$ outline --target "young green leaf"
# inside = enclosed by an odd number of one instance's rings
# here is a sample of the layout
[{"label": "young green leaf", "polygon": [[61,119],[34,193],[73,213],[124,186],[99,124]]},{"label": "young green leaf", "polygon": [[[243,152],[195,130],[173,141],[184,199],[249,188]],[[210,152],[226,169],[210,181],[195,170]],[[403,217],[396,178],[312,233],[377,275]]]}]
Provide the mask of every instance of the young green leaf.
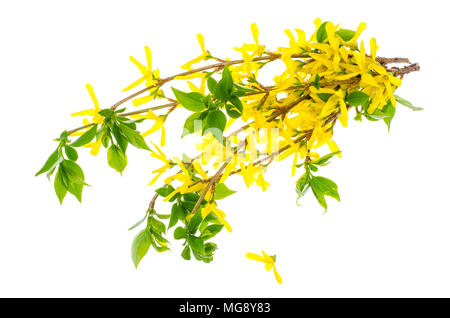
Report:
[{"label": "young green leaf", "polygon": [[325,93],[318,93],[317,95],[322,101],[327,102],[332,95],[333,97],[333,94]]},{"label": "young green leaf", "polygon": [[96,124],[88,130],[76,140],[73,142],[71,144],[72,147],[79,147],[84,145],[87,144],[93,140],[96,135],[98,125]]},{"label": "young green leaf", "polygon": [[195,112],[198,112],[206,108],[203,102],[203,95],[197,92],[193,92],[187,93],[181,91],[177,89],[172,87],[172,90],[177,100],[182,106],[188,110]]},{"label": "young green leaf", "polygon": [[85,183],[85,177],[83,171],[79,165],[73,161],[69,160],[63,160],[61,164],[63,166],[65,174],[67,175],[70,184],[71,183],[81,184],[84,185]]},{"label": "young green leaf", "polygon": [[346,100],[347,103],[352,106],[357,106],[362,105],[368,101],[369,100],[369,96],[365,93],[360,91],[353,91],[355,92],[351,92],[347,95]]},{"label": "young green leaf", "polygon": [[195,234],[196,230],[197,232],[198,227],[202,221],[202,216],[201,211],[199,208],[192,217],[187,225],[187,231],[191,234]]},{"label": "young green leaf", "polygon": [[222,77],[221,82],[223,82],[224,87],[227,91],[229,95],[230,94],[233,88],[233,81],[231,73],[229,70],[229,68],[225,65],[222,72]]},{"label": "young green leaf", "polygon": [[142,219],[137,222],[132,226],[127,230],[129,231],[134,229],[144,222],[147,218],[147,213]]},{"label": "young green leaf", "polygon": [[215,200],[220,200],[225,198],[237,192],[230,189],[223,183],[217,183],[215,188],[214,197]]},{"label": "young green leaf", "polygon": [[186,120],[183,128],[183,132],[181,137],[191,134],[202,129],[203,125],[202,122],[205,117],[206,117],[207,113],[208,112],[198,112],[189,116]]},{"label": "young green leaf", "polygon": [[209,92],[213,94],[216,86],[217,85],[217,81],[214,78],[210,77],[209,77],[207,81],[207,85]]},{"label": "young green leaf", "polygon": [[112,168],[114,169],[121,174],[125,168],[127,164],[127,158],[126,154],[122,152],[122,151],[119,147],[115,145],[111,145],[108,149],[107,155],[108,165]]},{"label": "young green leaf", "polygon": [[337,185],[331,180],[324,177],[318,177],[312,176],[310,184],[314,194],[321,205],[327,210],[327,205],[324,196],[330,196],[340,202],[340,197],[338,191]]},{"label": "young green leaf", "polygon": [[390,129],[390,125],[393,118],[395,114],[396,110],[396,108],[394,107],[390,101],[383,107],[382,111],[386,116],[383,120],[387,126],[388,128],[388,132]]},{"label": "young green leaf", "polygon": [[110,137],[106,134],[105,133],[102,137],[102,141],[101,141],[103,146],[106,148],[108,148],[110,139]]},{"label": "young green leaf", "polygon": [[123,153],[124,154],[126,154],[126,150],[128,145],[128,141],[124,135],[122,133],[118,125],[116,124],[115,123],[112,127],[111,131],[116,141]]},{"label": "young green leaf", "polygon": [[55,176],[54,184],[54,188],[57,196],[61,205],[67,193],[67,187],[66,183],[64,179],[64,171],[61,165],[60,165]]},{"label": "young green leaf", "polygon": [[169,229],[174,226],[178,222],[177,211],[177,210],[179,207],[177,203],[174,203],[172,206],[171,211],[169,223],[168,227]]},{"label": "young green leaf", "polygon": [[297,180],[296,185],[296,190],[298,197],[302,197],[304,194],[306,189],[310,182],[310,175],[307,173],[305,173]]},{"label": "young green leaf", "polygon": [[166,228],[164,223],[160,221],[153,217],[149,217],[148,222],[152,232],[160,233],[164,233],[166,232]]},{"label": "young green leaf", "polygon": [[139,264],[142,259],[147,253],[151,244],[151,235],[149,231],[148,230],[144,230],[139,233],[136,236],[133,241],[131,250],[131,254],[132,260],[136,268],[137,268]]},{"label": "young green leaf", "polygon": [[219,225],[213,224],[214,225],[210,225],[205,228],[200,237],[204,240],[207,240],[213,237],[219,233],[222,229],[224,227],[223,225]]},{"label": "young green leaf", "polygon": [[229,95],[228,91],[223,81],[224,80],[220,80],[215,87],[213,94],[216,99],[221,101],[224,102],[228,101]]},{"label": "young green leaf", "polygon": [[355,35],[355,31],[346,29],[341,29],[335,32],[335,34],[339,36],[345,41],[347,42],[351,40]]},{"label": "young green leaf", "polygon": [[50,170],[57,162],[59,157],[59,153],[57,149],[56,151],[53,152],[49,157],[42,168],[34,175],[37,176],[41,174]]},{"label": "young green leaf", "polygon": [[239,98],[235,96],[231,96],[229,100],[230,100],[231,104],[228,104],[228,103],[225,105],[227,114],[232,118],[238,118],[242,115],[243,107],[242,103]]},{"label": "young green leaf", "polygon": [[138,131],[134,130],[127,126],[121,123],[118,123],[119,127],[121,131],[127,140],[133,145],[138,148],[151,151],[150,150],[145,141]]},{"label": "young green leaf", "polygon": [[225,115],[222,111],[218,110],[214,110],[209,112],[206,118],[206,123],[205,132],[209,129],[214,129],[212,134],[215,134],[219,132],[221,132],[220,136],[221,135],[222,135],[226,125],[227,120]]},{"label": "young green leaf", "polygon": [[178,240],[178,239],[182,239],[187,237],[187,235],[185,229],[182,227],[177,227],[174,232],[174,238]]},{"label": "young green leaf", "polygon": [[194,251],[196,251],[201,254],[204,255],[205,251],[204,241],[200,237],[190,236],[187,239],[188,243]]},{"label": "young green leaf", "polygon": [[78,154],[74,147],[68,146],[66,145],[64,148],[65,153],[68,159],[73,160],[71,161],[76,161],[78,158]]},{"label": "young green leaf", "polygon": [[84,185],[85,184],[74,183],[70,182],[68,186],[68,191],[75,196],[80,203],[81,203],[82,199],[82,192]]},{"label": "young green leaf", "polygon": [[166,197],[175,190],[172,185],[167,185],[169,186],[166,186],[159,188],[156,190],[154,191],[157,193],[161,196],[164,197]]},{"label": "young green leaf", "polygon": [[189,246],[190,245],[186,245],[184,249],[183,250],[181,255],[183,259],[188,260],[192,259],[191,258],[191,250]]},{"label": "young green leaf", "polygon": [[111,118],[114,114],[114,113],[111,109],[105,108],[107,109],[102,109],[102,110],[98,112],[98,114],[106,118]]},{"label": "young green leaf", "polygon": [[399,96],[395,95],[394,96],[396,101],[401,104],[409,108],[414,111],[419,111],[423,110],[423,108],[414,106],[413,107],[412,103]]},{"label": "young green leaf", "polygon": [[317,32],[316,36],[317,42],[321,43],[325,41],[326,40],[328,36],[326,30],[326,24],[329,22],[326,22],[322,23]]},{"label": "young green leaf", "polygon": [[314,78],[314,81],[310,84],[313,86],[318,90],[320,89],[320,77],[317,73]]},{"label": "young green leaf", "polygon": [[333,152],[321,157],[320,158],[315,160],[311,162],[312,164],[321,166],[325,166],[328,162],[333,156],[338,155],[342,152],[340,151],[335,151],[337,152]]}]

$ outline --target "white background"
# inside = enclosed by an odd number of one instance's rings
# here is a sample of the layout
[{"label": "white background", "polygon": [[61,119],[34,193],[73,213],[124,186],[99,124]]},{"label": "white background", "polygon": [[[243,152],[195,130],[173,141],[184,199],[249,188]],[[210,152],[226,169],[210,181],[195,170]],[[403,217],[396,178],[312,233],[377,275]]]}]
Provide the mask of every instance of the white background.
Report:
[{"label": "white background", "polygon": [[[447,17],[443,1],[394,1],[280,1],[273,1],[53,1],[3,1],[0,6],[0,73],[1,105],[0,296],[124,297],[251,297],[450,296],[450,229],[448,147],[448,56],[449,48]],[[273,49],[287,44],[284,28],[300,28],[311,34],[316,16],[355,29],[361,20],[369,25],[361,38],[377,37],[380,55],[408,57],[421,65],[422,71],[407,76],[397,94],[426,109],[415,113],[399,105],[389,135],[383,122],[352,122],[347,129],[336,128],[336,139],[344,156],[322,170],[320,174],[337,181],[342,203],[329,199],[329,210],[325,215],[310,193],[301,208],[295,205],[294,178],[290,177],[291,159],[270,168],[266,178],[273,185],[264,194],[256,186],[247,191],[240,178],[230,179],[230,187],[241,191],[220,204],[233,228],[233,233],[222,232],[215,241],[220,245],[213,263],[185,262],[180,256],[180,242],[174,241],[171,253],[157,254],[152,249],[136,271],[130,259],[130,244],[136,232],[128,232],[127,228],[142,217],[154,189],[147,186],[152,171],[160,165],[145,152],[130,148],[127,168],[122,178],[106,165],[105,150],[96,158],[81,150],[79,160],[92,187],[84,190],[82,205],[69,195],[61,208],[50,183],[43,177],[33,177],[57,144],[51,140],[63,130],[79,126],[80,119],[68,115],[93,106],[84,86],[87,81],[92,84],[102,107],[108,107],[126,95],[120,91],[140,75],[128,59],[129,54],[143,61],[145,44],[152,48],[154,63],[163,76],[172,75],[187,60],[200,54],[194,34],[203,32],[207,49],[220,57],[237,57],[232,48],[252,41],[249,25],[256,21],[260,30],[260,41]],[[277,267],[284,280],[282,286],[276,283],[272,273],[267,273],[261,264],[243,257],[249,251],[258,253],[262,249],[277,256]],[[167,153],[180,155],[180,126],[186,113],[171,118],[167,124]],[[167,206],[159,204],[160,212],[166,212]]]}]

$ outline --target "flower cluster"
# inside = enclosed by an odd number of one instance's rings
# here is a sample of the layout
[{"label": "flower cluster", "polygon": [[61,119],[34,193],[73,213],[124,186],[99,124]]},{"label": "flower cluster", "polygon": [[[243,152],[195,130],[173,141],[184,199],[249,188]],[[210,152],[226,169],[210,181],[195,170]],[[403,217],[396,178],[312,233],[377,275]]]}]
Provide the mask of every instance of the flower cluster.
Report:
[{"label": "flower cluster", "polygon": [[[90,84],[86,85],[95,107],[72,115],[85,116],[82,127],[63,132],[58,139],[58,146],[38,174],[47,172],[49,178],[56,169],[54,189],[60,201],[70,192],[81,201],[81,192],[85,184],[83,171],[75,162],[78,158],[76,147],[90,147],[92,155],[98,155],[102,145],[107,149],[108,165],[122,174],[128,162],[126,154],[129,144],[150,152],[150,156],[163,164],[157,169],[149,169],[150,184],[163,183],[155,191],[144,218],[130,229],[135,228],[145,221],[147,226],[135,237],[132,246],[132,258],[136,267],[152,246],[158,252],[169,250],[169,241],[163,236],[174,226],[173,238],[183,241],[182,257],[187,260],[193,258],[206,262],[211,262],[218,245],[210,241],[224,228],[232,232],[224,211],[218,209],[218,202],[235,193],[225,184],[232,175],[240,176],[247,187],[255,185],[265,192],[270,185],[265,174],[271,162],[292,158],[292,176],[296,175],[299,169],[303,170],[295,185],[299,201],[310,189],[320,205],[327,210],[326,196],[340,201],[336,182],[315,173],[335,156],[342,157],[334,136],[336,126],[347,127],[352,111],[356,120],[384,121],[389,129],[398,102],[415,110],[420,110],[393,93],[402,83],[403,75],[419,69],[417,64],[411,64],[407,58],[386,58],[377,56],[378,44],[372,37],[367,52],[364,41],[357,41],[366,24],[361,23],[355,31],[317,19],[315,31],[308,40],[304,31],[298,29],[285,31],[288,44],[271,51],[261,44],[256,24],[251,25],[253,42],[234,48],[240,55],[238,59],[214,57],[205,47],[204,36],[196,35],[202,54],[182,65],[182,72],[168,77],[161,77],[159,70],[152,70],[152,56],[149,48],[145,47],[146,67],[131,56],[130,61],[139,69],[141,76],[123,91],[128,91],[144,84],[143,88],[108,108],[101,109]],[[184,126],[180,128],[181,138],[196,133],[201,139],[191,154],[171,158],[163,152],[166,132],[164,124],[173,113],[186,116]],[[273,83],[263,83],[258,75],[265,70],[265,65],[281,60],[282,69],[273,76]],[[268,271],[273,269],[277,282],[282,281],[275,267],[275,257],[269,256],[263,251],[263,256],[247,252],[248,258],[265,263]],[[165,101],[150,107],[129,111],[118,107],[130,101],[134,106]],[[171,204],[170,214],[158,213],[162,208],[155,208],[158,197]],[[177,89],[165,90],[167,82],[184,82],[190,91]],[[159,133],[159,146],[153,142],[148,146],[144,138]],[[402,67],[389,67],[393,63],[408,64]],[[140,127],[149,121],[153,122],[141,132]]]}]

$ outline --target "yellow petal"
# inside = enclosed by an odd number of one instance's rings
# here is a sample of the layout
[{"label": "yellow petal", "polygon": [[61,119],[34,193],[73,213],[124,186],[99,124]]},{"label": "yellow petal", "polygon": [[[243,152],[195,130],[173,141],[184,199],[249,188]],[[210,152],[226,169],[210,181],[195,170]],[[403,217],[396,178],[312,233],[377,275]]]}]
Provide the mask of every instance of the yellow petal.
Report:
[{"label": "yellow petal", "polygon": [[200,164],[198,160],[194,160],[192,163],[195,169],[200,175],[203,179],[208,179],[208,177],[203,169]]},{"label": "yellow petal", "polygon": [[152,54],[150,48],[147,46],[146,45],[144,49],[145,51],[147,63],[147,72],[151,72],[152,68]]},{"label": "yellow petal", "polygon": [[71,116],[78,116],[82,115],[93,116],[97,113],[96,112],[94,109],[89,109],[87,110],[86,110],[78,112],[71,114]]},{"label": "yellow petal", "polygon": [[145,80],[145,77],[142,77],[140,78],[122,90],[123,91],[127,91],[134,88],[140,84]]},{"label": "yellow petal", "polygon": [[273,266],[273,269],[276,280],[279,284],[282,284],[282,279],[280,275],[277,271],[275,266]]},{"label": "yellow petal", "polygon": [[266,261],[264,257],[254,253],[249,253],[251,252],[247,253],[246,254],[245,256],[250,259],[253,260],[261,262],[266,263]]},{"label": "yellow petal", "polygon": [[374,62],[376,58],[376,53],[379,47],[378,46],[375,38],[371,38],[370,43],[371,52],[371,56],[373,60]]},{"label": "yellow petal", "polygon": [[96,108],[100,107],[99,106],[99,104],[92,87],[91,84],[87,83],[86,86],[86,87],[93,102]]},{"label": "yellow petal", "polygon": [[341,123],[343,127],[347,127],[348,123],[348,115],[347,108],[345,103],[341,98],[340,103],[339,101],[341,115],[339,116],[339,120]]},{"label": "yellow petal", "polygon": [[133,56],[129,56],[129,58],[132,63],[137,66],[139,70],[144,76],[148,74],[149,71],[148,71],[146,67],[136,60]]},{"label": "yellow petal", "polygon": [[198,33],[197,36],[197,38],[198,42],[203,54],[206,54],[207,53],[205,49],[204,40],[204,38],[202,34]]},{"label": "yellow petal", "polygon": [[257,25],[254,23],[252,23],[251,26],[250,26],[253,38],[256,44],[259,45],[259,31]]}]

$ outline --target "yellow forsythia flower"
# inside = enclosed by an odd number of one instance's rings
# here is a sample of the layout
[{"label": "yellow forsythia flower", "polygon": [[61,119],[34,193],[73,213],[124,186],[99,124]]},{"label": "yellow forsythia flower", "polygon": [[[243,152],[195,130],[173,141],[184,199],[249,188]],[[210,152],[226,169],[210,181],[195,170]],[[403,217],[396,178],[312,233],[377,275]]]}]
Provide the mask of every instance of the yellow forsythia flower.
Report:
[{"label": "yellow forsythia flower", "polygon": [[263,250],[262,252],[262,256],[254,253],[250,253],[250,252],[246,254],[246,257],[252,260],[253,260],[267,264],[265,266],[266,271],[270,271],[272,268],[276,279],[276,281],[280,284],[282,284],[282,279],[280,275],[277,271],[275,265],[276,256],[271,256],[267,255]]}]

